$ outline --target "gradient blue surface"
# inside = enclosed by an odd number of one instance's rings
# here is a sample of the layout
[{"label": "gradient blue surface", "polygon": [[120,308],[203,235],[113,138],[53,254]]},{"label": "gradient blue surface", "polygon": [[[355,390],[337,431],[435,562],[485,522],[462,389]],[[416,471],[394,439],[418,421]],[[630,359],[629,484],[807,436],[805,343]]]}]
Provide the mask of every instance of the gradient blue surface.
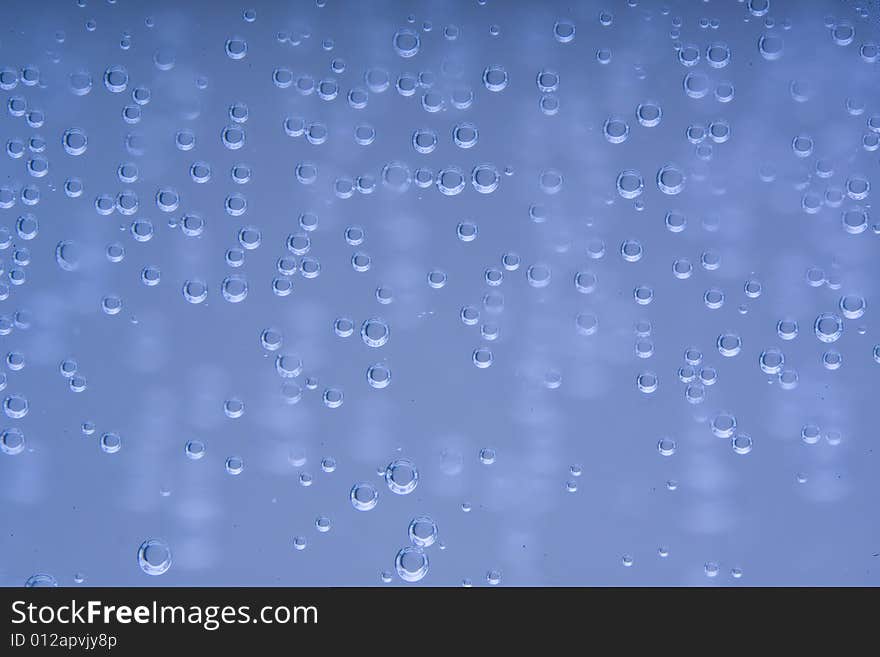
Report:
[{"label": "gradient blue surface", "polygon": [[[0,39],[0,264],[0,349],[5,358],[0,466],[0,584],[117,585],[877,585],[880,548],[877,385],[880,380],[880,336],[876,323],[880,224],[871,216],[880,145],[878,3],[763,0],[550,2],[176,2],[11,0],[3,3]],[[385,468],[401,458],[419,469],[414,488],[401,467],[388,483]]]}]

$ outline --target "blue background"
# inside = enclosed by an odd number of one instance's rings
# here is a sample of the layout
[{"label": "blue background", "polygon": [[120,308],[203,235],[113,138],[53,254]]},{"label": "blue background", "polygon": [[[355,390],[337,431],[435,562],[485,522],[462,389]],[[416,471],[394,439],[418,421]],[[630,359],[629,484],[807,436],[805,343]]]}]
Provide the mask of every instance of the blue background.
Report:
[{"label": "blue background", "polygon": [[[487,573],[498,570],[502,585],[877,585],[880,550],[876,326],[879,225],[854,235],[843,229],[842,212],[869,208],[877,185],[878,153],[868,149],[880,128],[877,3],[836,2],[755,1],[457,2],[38,2],[4,1],[0,67],[12,69],[15,87],[2,90],[1,141],[22,140],[24,157],[0,156],[0,182],[12,203],[0,212],[4,232],[0,350],[26,362],[22,370],[7,369],[3,396],[24,395],[29,413],[1,421],[25,435],[24,451],[0,455],[0,584],[19,587],[34,573],[49,573],[62,585],[125,585],[404,585],[393,565],[412,518],[428,514],[439,527],[424,585],[488,585]],[[319,277],[293,276],[290,296],[272,294],[277,262],[304,212],[318,216],[309,254],[322,264]],[[455,197],[411,183],[403,192],[383,184],[383,167],[394,160],[435,172],[456,165],[466,174],[466,188]],[[868,305],[832,345],[817,340],[812,324],[821,312],[837,313],[844,295],[859,295]],[[689,404],[677,373],[690,346],[718,373],[701,404]],[[273,84],[273,70],[338,82],[338,96],[330,101]],[[282,352],[302,358],[300,403],[284,404],[273,359]],[[138,568],[137,547],[151,537],[168,541],[174,564],[153,578]],[[412,459],[421,475],[413,493],[396,496],[379,475],[396,458]],[[799,380],[792,390],[759,369],[759,354],[778,347]],[[225,149],[220,136],[235,102],[248,106],[243,149]],[[223,259],[245,225],[261,229],[261,244],[234,270]],[[751,453],[739,454],[710,425],[724,411],[753,442]],[[97,213],[94,199],[128,190],[139,197],[135,215]],[[285,133],[283,121],[291,117],[324,124],[329,136],[321,145]],[[391,326],[388,344],[371,349],[358,336],[361,321],[381,316]],[[541,70],[558,73],[557,114],[545,115],[536,79]],[[731,127],[728,141],[690,143],[687,128],[722,121]],[[348,492],[358,480],[374,483],[380,498],[372,511],[354,510]],[[501,172],[497,190],[483,195],[470,182],[471,170],[484,162]],[[641,172],[645,191],[633,201],[616,193],[616,178],[626,168]],[[486,285],[483,273],[513,251],[523,263],[496,287]],[[670,162],[687,176],[680,195],[660,192],[655,175]],[[220,284],[231,273],[248,279],[248,296],[241,304],[225,301]],[[477,126],[480,138],[471,150],[455,146],[452,128],[466,120]],[[337,178],[375,180],[373,194],[335,195]],[[406,59],[392,45],[400,28],[419,33],[419,51]],[[85,154],[66,154],[61,135],[73,126],[88,134]],[[626,142],[609,144],[602,126],[613,115],[630,125]],[[364,373],[379,361],[393,372],[388,388],[371,389]],[[151,93],[135,125],[121,115],[141,85]],[[207,302],[187,304],[181,289],[190,278],[208,283]],[[483,70],[503,65],[510,83],[498,93],[483,86]],[[58,367],[73,357],[88,388],[74,393]],[[55,246],[66,239],[80,256],[75,272],[58,266]],[[635,326],[650,321],[653,356],[637,358]],[[659,126],[640,126],[635,108],[650,101],[663,108]],[[129,73],[125,92],[110,93],[103,72],[115,64]],[[413,150],[413,131],[434,129],[439,143],[429,155]],[[405,98],[394,85],[401,73],[423,74],[424,86]],[[686,96],[682,80],[697,71],[709,82],[705,98]],[[770,62],[758,51],[763,34],[783,39],[783,55]],[[715,342],[727,331],[741,337],[742,351],[728,359]],[[706,48],[726,43],[731,61],[721,69],[707,64]],[[178,223],[187,212],[203,216],[203,234],[188,237]],[[551,268],[549,286],[530,286],[526,270],[536,264]],[[271,326],[284,336],[278,353],[261,348],[260,334]],[[599,330],[585,337],[575,329],[578,313],[595,313]],[[596,274],[596,291],[581,295],[573,282],[578,270]],[[39,221],[37,237],[23,240],[16,223],[29,212]],[[676,49],[693,43],[702,54],[696,67],[682,66]],[[70,75],[87,71],[93,86],[85,96],[71,92]],[[302,161],[317,165],[317,181],[304,186],[293,173]],[[180,207],[169,213],[157,207],[156,193],[175,189]],[[223,203],[234,192],[248,200],[245,214],[230,217]],[[149,242],[133,240],[130,223],[148,219],[154,228]],[[228,58],[223,45],[236,36],[249,44],[244,59]],[[636,377],[649,370],[660,378],[656,393],[640,393]],[[644,253],[636,263],[620,257],[623,240],[638,240]],[[784,317],[798,320],[798,337],[781,341],[776,326]],[[196,160],[211,164],[211,180],[198,185],[189,174]],[[671,233],[663,219],[673,209],[687,217],[686,230]],[[364,74],[387,71],[388,90],[370,91]],[[799,134],[813,139],[813,154],[798,158],[791,144]],[[355,335],[342,339],[332,330],[338,316],[354,320]],[[353,109],[345,97],[354,87],[369,91],[366,108]],[[493,351],[491,367],[475,368],[471,354],[482,345]],[[123,184],[116,169],[127,161],[138,165],[139,180]],[[251,166],[251,181],[239,186],[229,173],[236,162]],[[195,149],[176,149],[175,133],[186,128],[196,135]],[[709,310],[702,297],[710,287],[724,291],[724,306]],[[327,387],[344,391],[343,405],[329,409],[321,400]],[[190,439],[206,443],[204,459],[189,460],[183,448]],[[40,113],[16,117],[4,108],[15,97]],[[455,227],[465,220],[478,225],[476,240],[460,241]],[[343,231],[354,224],[365,229],[363,245],[348,245]],[[557,194],[541,188],[543,171],[563,175]],[[694,263],[689,280],[672,276],[676,257]],[[375,127],[373,144],[355,143],[356,124]],[[458,315],[465,304],[480,309],[480,322],[466,326]],[[571,42],[553,37],[557,20],[575,24]],[[843,358],[839,370],[823,368],[822,354],[832,348]],[[118,453],[101,451],[105,431],[122,437]],[[80,177],[85,192],[72,199],[63,190],[68,178]],[[801,429],[812,422],[822,430],[815,445],[802,441]],[[846,183],[873,185],[865,199],[849,198]],[[446,99],[439,113],[422,108],[426,92]],[[158,286],[140,282],[146,265],[161,269]],[[242,417],[226,417],[224,400],[243,400]],[[459,110],[451,99],[465,89],[473,92],[471,107]],[[28,173],[31,158],[49,161],[46,177]],[[354,271],[353,252],[370,254],[370,270]],[[224,466],[228,457],[241,456],[245,469],[235,477]],[[639,284],[654,290],[650,305],[633,301]],[[122,299],[121,313],[102,312],[108,294]],[[441,290],[426,284],[432,269],[447,273]],[[721,103],[713,92],[728,81],[736,93]],[[487,293],[503,295],[503,309],[483,307]],[[108,244],[126,248],[121,263],[106,258]],[[496,342],[480,338],[486,322],[500,328]],[[657,441],[673,438],[675,454],[661,456]],[[700,266],[706,252],[721,257],[717,270]],[[377,303],[379,285],[394,291],[391,304]],[[743,292],[750,278],[762,283],[759,298]],[[810,267],[824,272],[817,288],[806,282]],[[599,239],[606,247],[602,259],[587,256]],[[480,462],[483,448],[495,449],[495,463]],[[330,518],[330,532],[317,532],[317,517]],[[34,136],[46,141],[42,153],[29,149]],[[38,70],[37,85],[19,78]]]}]

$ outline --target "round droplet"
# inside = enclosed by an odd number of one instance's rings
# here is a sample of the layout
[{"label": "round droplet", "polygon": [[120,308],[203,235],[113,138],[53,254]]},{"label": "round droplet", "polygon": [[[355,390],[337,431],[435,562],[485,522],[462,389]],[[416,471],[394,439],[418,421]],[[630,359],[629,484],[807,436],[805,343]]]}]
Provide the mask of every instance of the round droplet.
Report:
[{"label": "round droplet", "polygon": [[429,563],[428,558],[421,548],[411,546],[401,549],[397,554],[395,560],[395,569],[401,579],[407,582],[417,582],[424,578],[428,571],[429,567]]},{"label": "round droplet", "polygon": [[149,575],[156,576],[161,575],[168,571],[172,564],[172,554],[170,548],[166,542],[160,539],[147,539],[140,546],[137,553],[137,561],[142,571]]},{"label": "round droplet", "polygon": [[634,170],[625,170],[618,175],[616,185],[618,193],[622,198],[629,199],[633,199],[641,195],[644,189],[644,182],[640,174]]},{"label": "round droplet", "polygon": [[185,453],[188,458],[192,460],[199,460],[205,455],[206,447],[202,441],[198,440],[189,440],[185,446]]},{"label": "round droplet", "polygon": [[385,364],[379,363],[369,367],[366,373],[366,377],[369,385],[373,388],[378,389],[382,389],[388,386],[391,381],[391,371]]},{"label": "round droplet", "polygon": [[436,523],[429,516],[419,516],[411,520],[408,529],[408,535],[410,540],[416,547],[423,548],[429,547],[435,543],[438,533],[438,529]]},{"label": "round droplet", "polygon": [[839,339],[843,331],[843,322],[841,318],[833,313],[823,313],[818,316],[814,322],[814,333],[819,340],[825,343],[832,343]]},{"label": "round droplet", "polygon": [[350,500],[354,508],[361,511],[368,511],[372,509],[377,505],[378,499],[378,491],[371,483],[361,482],[355,484],[350,491]]},{"label": "round droplet", "polygon": [[16,428],[6,428],[0,434],[0,450],[8,455],[17,455],[24,451],[25,447],[25,438],[23,432]]},{"label": "round droplet", "polygon": [[409,494],[417,487],[419,479],[419,472],[415,465],[410,461],[406,459],[398,459],[390,463],[386,468],[384,474],[385,480],[388,487],[394,493],[401,495]]},{"label": "round droplet", "polygon": [[390,329],[386,322],[379,318],[371,318],[363,322],[361,329],[361,337],[366,345],[375,348],[381,347],[387,343],[390,335]]}]

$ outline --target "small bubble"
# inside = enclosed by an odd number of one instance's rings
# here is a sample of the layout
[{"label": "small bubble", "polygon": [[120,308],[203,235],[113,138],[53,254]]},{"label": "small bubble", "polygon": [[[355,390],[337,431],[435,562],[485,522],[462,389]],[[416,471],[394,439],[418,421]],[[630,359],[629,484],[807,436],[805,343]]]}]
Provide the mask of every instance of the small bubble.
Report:
[{"label": "small bubble", "polygon": [[417,487],[419,480],[419,472],[415,465],[410,461],[406,459],[399,459],[389,463],[384,472],[384,477],[389,490],[399,495],[405,495],[410,493]]},{"label": "small bubble", "polygon": [[472,355],[472,360],[476,368],[485,369],[491,366],[493,362],[493,355],[490,349],[486,347],[480,347],[475,349]]},{"label": "small bubble", "polygon": [[623,199],[633,199],[641,195],[644,189],[644,182],[641,176],[637,171],[628,169],[623,171],[618,175],[616,184],[618,193]]},{"label": "small bubble", "polygon": [[408,528],[408,536],[413,545],[419,548],[427,548],[434,544],[437,538],[438,530],[436,523],[428,516],[419,516],[412,519]]},{"label": "small bubble", "polygon": [[243,470],[244,466],[242,458],[237,456],[231,456],[226,459],[225,466],[226,472],[231,475],[235,476],[240,475]]},{"label": "small bubble", "polygon": [[501,65],[492,65],[485,68],[482,77],[484,85],[489,91],[498,92],[503,90],[508,86],[509,78],[507,71]]},{"label": "small bubble", "polygon": [[230,59],[237,60],[241,60],[247,55],[248,49],[248,45],[246,41],[240,37],[232,37],[225,42],[225,52]]},{"label": "small bubble", "polygon": [[172,564],[172,554],[170,548],[166,542],[160,539],[147,539],[139,547],[137,554],[137,558],[138,564],[143,572],[149,575],[156,576],[161,575],[168,571]]},{"label": "small bubble", "polygon": [[372,509],[377,505],[378,499],[378,492],[373,485],[365,482],[361,482],[355,484],[350,491],[350,500],[354,508],[361,511],[368,511]]},{"label": "small bubble", "polygon": [[417,582],[424,578],[428,571],[429,567],[429,563],[428,558],[421,548],[412,546],[401,549],[397,554],[395,558],[395,569],[401,579],[407,582]]}]

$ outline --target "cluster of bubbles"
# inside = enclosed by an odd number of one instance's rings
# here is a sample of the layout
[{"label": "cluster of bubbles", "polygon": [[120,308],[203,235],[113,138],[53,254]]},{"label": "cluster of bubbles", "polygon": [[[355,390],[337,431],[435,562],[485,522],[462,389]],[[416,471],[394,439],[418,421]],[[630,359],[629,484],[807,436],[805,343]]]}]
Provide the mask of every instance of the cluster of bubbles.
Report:
[{"label": "cluster of bubbles", "polygon": [[[257,10],[245,9],[239,25],[212,47],[230,72],[250,67],[285,112],[268,122],[234,85],[215,125],[198,130],[170,120],[163,109],[168,86],[151,81],[185,69],[172,47],[151,48],[145,67],[128,63],[136,35],[122,32],[115,59],[91,70],[75,62],[61,75],[66,104],[107,97],[124,132],[119,160],[85,118],[63,106],[40,106],[40,92],[59,77],[31,63],[0,65],[0,87],[10,123],[29,137],[10,136],[5,145],[8,166],[20,167],[0,185],[0,210],[11,211],[9,224],[0,226],[0,249],[12,255],[0,264],[0,300],[24,301],[43,275],[32,264],[44,250],[64,281],[79,280],[95,263],[87,238],[69,238],[42,210],[50,193],[98,222],[117,222],[120,235],[101,246],[100,264],[116,268],[100,282],[108,288],[90,302],[98,317],[115,323],[138,303],[112,289],[119,266],[137,257],[138,291],[155,295],[170,287],[187,318],[219,305],[239,312],[264,292],[282,300],[342,269],[365,281],[389,264],[362,224],[352,223],[331,235],[324,212],[356,215],[355,202],[383,195],[386,203],[428,195],[455,214],[464,199],[481,204],[517,187],[540,198],[522,211],[536,230],[553,225],[562,199],[580,184],[574,165],[542,162],[524,175],[504,161],[490,162],[485,149],[504,133],[502,121],[478,121],[467,113],[477,104],[511,108],[518,84],[529,90],[528,115],[557,127],[578,85],[565,67],[547,62],[522,73],[493,48],[470,68],[453,58],[443,60],[439,75],[422,62],[437,47],[453,47],[470,35],[458,25],[416,27],[414,16],[387,34],[388,60],[358,70],[330,37],[320,45],[330,55],[329,70],[318,72],[258,63],[268,44],[254,37]],[[621,204],[657,221],[664,238],[677,239],[695,219],[682,210],[692,195],[726,193],[713,187],[709,166],[737,143],[740,127],[727,112],[750,93],[745,82],[732,83],[741,64],[771,70],[792,58],[791,20],[775,18],[770,0],[746,0],[736,10],[758,30],[746,50],[723,40],[720,19],[702,18],[695,33],[665,7],[658,12],[670,26],[665,59],[675,70],[675,100],[644,92],[613,108],[591,130],[617,164],[599,177],[607,205]],[[591,217],[585,244],[563,239],[554,252],[498,249],[479,264],[479,293],[455,303],[458,320],[473,338],[461,355],[462,365],[486,381],[505,360],[506,315],[524,292],[541,305],[563,288],[580,306],[566,318],[566,328],[588,350],[614,330],[614,318],[599,314],[603,296],[619,291],[601,261],[620,258],[626,270],[643,271],[655,248],[648,229],[631,223],[622,242],[601,239]],[[805,277],[808,287],[835,291],[836,302],[809,317],[782,316],[775,324],[776,344],[756,344],[740,325],[714,326],[706,352],[718,353],[717,367],[703,361],[703,351],[692,345],[672,370],[640,366],[628,371],[627,384],[639,400],[662,397],[661,378],[679,379],[687,405],[700,406],[724,373],[743,362],[786,391],[798,387],[799,327],[812,325],[825,371],[845,370],[840,343],[867,314],[867,297],[843,285],[840,274],[811,266]],[[265,327],[258,338],[281,403],[295,407],[315,389],[319,408],[341,409],[348,393],[382,396],[392,383],[391,352],[396,289],[381,283],[370,294],[380,310],[338,313],[324,332],[366,354],[356,367],[362,391],[318,383],[311,354],[290,348],[280,327]],[[796,183],[798,210],[818,219],[831,212],[836,230],[848,240],[880,228],[870,217],[873,175],[852,162],[833,160],[834,149],[819,133],[793,125],[784,135],[785,157],[806,173]],[[261,213],[256,181],[264,179],[255,145],[264,126],[293,157],[284,171],[272,171],[317,209],[293,210],[281,234],[275,221]],[[8,349],[0,382],[7,426],[0,431],[0,451],[14,457],[29,448],[22,425],[31,405],[21,391],[6,389],[30,363],[18,346]],[[718,318],[729,309],[721,250],[709,247],[672,260],[675,281],[716,275],[695,302]],[[169,234],[194,247],[223,234],[223,276],[211,277],[194,268],[183,276],[161,256]],[[437,541],[437,526],[429,516],[417,516],[408,525],[409,545],[397,552],[394,569],[403,581],[418,582],[429,572],[427,549]],[[858,43],[856,22],[831,17],[825,23],[831,44],[857,53],[861,65],[880,62],[880,46],[868,39]],[[859,124],[857,154],[880,151],[880,115],[857,97],[847,97],[844,109]],[[562,55],[571,55],[591,33],[571,17],[557,17],[542,35]],[[752,437],[740,432],[732,412],[697,413],[740,456],[752,452]],[[454,215],[454,245],[474,250],[496,226],[488,209],[485,218]],[[419,486],[419,470],[410,459],[394,459],[380,473],[390,494],[409,495]],[[466,273],[451,260],[418,273],[427,295],[449,295]],[[162,575],[172,566],[171,549],[160,539],[147,539],[137,549],[137,564],[148,575]],[[627,301],[646,313],[667,301],[665,284],[638,281],[626,288]],[[154,126],[161,126],[168,167],[184,174],[185,185],[170,185],[149,163]],[[643,318],[635,323],[634,355],[638,364],[657,363],[653,322]],[[377,507],[381,487],[362,480],[347,490],[352,508],[365,513]],[[375,106],[400,108],[403,139],[385,135],[369,118]],[[82,394],[89,388],[77,358],[70,355],[57,366],[70,391]],[[741,317],[762,298],[770,282],[753,272],[742,285]],[[96,437],[104,454],[120,452],[122,435],[85,421],[81,433]],[[634,143],[651,144],[669,134],[676,159],[635,157]],[[804,444],[839,444],[841,433],[807,422],[800,433]],[[79,176],[61,174],[105,160],[113,165],[94,190]],[[0,335],[29,330],[30,314],[25,308],[0,316]],[[809,80],[791,80],[784,93],[801,106],[817,96]],[[340,144],[353,144],[358,154],[375,155],[377,142],[395,150],[388,158],[333,158]],[[232,394],[221,405],[228,421],[243,419],[251,402]],[[312,37],[309,32],[280,30],[270,45],[296,48]],[[609,72],[621,57],[599,41],[594,62]],[[761,163],[756,177],[770,185],[787,179],[772,163]],[[192,437],[183,450],[190,462],[206,458],[207,442]],[[221,462],[229,476],[245,474],[244,456],[228,455]],[[548,368],[540,381],[548,391],[562,387],[563,369]],[[677,439],[658,436],[655,449],[666,458],[678,453]],[[621,22],[604,9],[591,18],[605,32]],[[258,275],[249,260],[261,260],[268,248],[271,273]],[[576,492],[583,467],[572,464],[566,490]],[[342,263],[325,255],[331,240],[346,250]],[[486,467],[496,463],[496,450],[483,447],[478,458]],[[561,254],[576,250],[583,263],[569,268]],[[321,534],[331,530],[330,518],[318,515],[314,525]],[[720,217],[702,218],[706,233],[718,231]],[[28,580],[29,587],[56,582],[39,573]],[[216,82],[200,75],[192,81],[200,92]],[[880,364],[880,343],[862,354]],[[224,182],[227,186],[209,207],[204,200]],[[408,383],[403,368],[396,370],[394,387]],[[706,561],[705,575],[715,578],[720,566]],[[486,582],[500,584],[501,571],[489,571]],[[182,118],[190,123],[201,111],[189,107]],[[326,457],[321,470],[334,472],[336,460]],[[641,81],[649,75],[640,63],[632,73]],[[302,471],[299,484],[312,486],[312,475]],[[293,547],[305,550],[307,539],[297,535]],[[492,23],[489,36],[501,36],[501,26]],[[99,28],[91,18],[84,25],[89,33]]]}]

